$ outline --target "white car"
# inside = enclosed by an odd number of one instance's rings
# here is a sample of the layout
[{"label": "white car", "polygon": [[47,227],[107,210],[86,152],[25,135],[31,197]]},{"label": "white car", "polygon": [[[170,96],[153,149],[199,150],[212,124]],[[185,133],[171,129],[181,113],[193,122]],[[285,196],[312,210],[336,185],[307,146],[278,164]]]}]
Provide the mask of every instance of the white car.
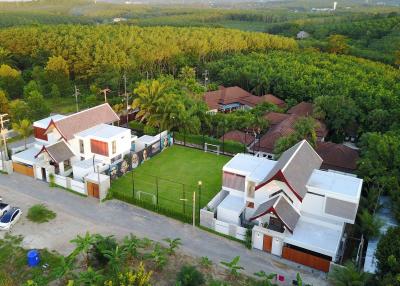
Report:
[{"label": "white car", "polygon": [[0,198],[0,217],[4,215],[5,213],[11,209],[10,205],[5,203],[2,203]]},{"label": "white car", "polygon": [[22,212],[19,208],[13,207],[3,215],[0,219],[0,230],[10,230],[13,225],[19,220],[22,214]]}]

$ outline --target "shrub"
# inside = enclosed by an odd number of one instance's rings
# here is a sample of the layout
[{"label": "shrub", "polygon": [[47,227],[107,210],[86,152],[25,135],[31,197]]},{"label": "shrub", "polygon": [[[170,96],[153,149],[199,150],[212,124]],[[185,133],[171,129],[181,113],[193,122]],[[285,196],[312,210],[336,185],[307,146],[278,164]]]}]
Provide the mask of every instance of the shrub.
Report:
[{"label": "shrub", "polygon": [[105,237],[101,235],[97,234],[95,236],[95,243],[93,244],[92,253],[98,262],[102,265],[104,265],[108,263],[109,259],[104,255],[104,251],[111,251],[115,249],[117,245],[116,239],[112,236],[107,236]]},{"label": "shrub", "polygon": [[206,282],[205,281],[203,274],[196,269],[196,267],[188,265],[184,265],[181,269],[177,276],[177,282],[181,284],[179,285],[186,286],[195,286],[202,285]]},{"label": "shrub", "polygon": [[52,174],[49,174],[49,182],[50,180],[49,185],[50,187],[54,187],[56,186],[55,182],[55,178],[54,174],[50,173]]},{"label": "shrub", "polygon": [[130,124],[129,125],[130,129],[141,132],[143,132],[145,127],[145,124],[141,123],[143,122],[137,121],[132,121],[128,123]]},{"label": "shrub", "polygon": [[32,221],[38,223],[42,223],[47,222],[55,218],[56,217],[56,213],[48,209],[45,205],[41,204],[39,204],[32,206],[28,211],[27,218]]},{"label": "shrub", "polygon": [[148,135],[156,135],[158,133],[156,128],[155,128],[151,126],[146,125],[144,128],[143,132]]},{"label": "shrub", "polygon": [[252,247],[252,231],[249,227],[246,231],[245,236],[245,244],[246,248],[251,249]]},{"label": "shrub", "polygon": [[206,268],[207,268],[211,267],[212,263],[212,262],[208,257],[204,256],[205,257],[201,257],[200,264],[202,266]]}]

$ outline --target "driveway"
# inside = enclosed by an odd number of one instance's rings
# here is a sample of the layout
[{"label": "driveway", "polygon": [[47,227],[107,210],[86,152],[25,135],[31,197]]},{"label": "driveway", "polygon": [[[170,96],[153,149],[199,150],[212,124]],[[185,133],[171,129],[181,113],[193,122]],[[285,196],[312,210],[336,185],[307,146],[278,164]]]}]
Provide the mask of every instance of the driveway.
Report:
[{"label": "driveway", "polygon": [[15,234],[23,234],[25,247],[32,248],[45,248],[55,250],[65,255],[72,251],[73,245],[69,242],[78,234],[84,234],[87,230],[91,233],[112,234],[119,238],[131,233],[140,237],[146,237],[159,242],[168,237],[174,238],[179,237],[183,243],[181,250],[187,254],[196,257],[206,256],[218,264],[221,261],[229,261],[239,254],[240,262],[248,274],[263,270],[267,273],[276,273],[284,275],[287,282],[294,280],[298,271],[301,275],[304,282],[318,286],[328,285],[325,274],[290,262],[260,251],[247,249],[241,244],[213,234],[158,214],[119,201],[113,200],[100,203],[92,198],[84,198],[61,189],[55,188],[49,188],[47,184],[19,174],[0,175],[0,195],[4,201],[20,207],[25,214],[30,206],[37,203],[44,203],[57,213],[57,218],[49,223],[33,226],[25,217],[11,230]]}]

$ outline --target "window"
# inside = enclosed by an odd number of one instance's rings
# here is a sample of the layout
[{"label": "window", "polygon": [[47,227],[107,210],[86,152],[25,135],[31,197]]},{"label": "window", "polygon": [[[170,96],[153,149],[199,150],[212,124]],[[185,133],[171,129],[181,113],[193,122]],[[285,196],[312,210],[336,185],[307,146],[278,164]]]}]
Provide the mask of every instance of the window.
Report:
[{"label": "window", "polygon": [[84,142],[81,138],[79,141],[79,143],[80,153],[83,154],[84,154]]},{"label": "window", "polygon": [[92,153],[104,156],[108,156],[108,144],[109,143],[100,141],[93,139],[91,139],[91,151]]},{"label": "window", "polygon": [[116,141],[112,141],[112,154],[115,154],[116,152]]}]

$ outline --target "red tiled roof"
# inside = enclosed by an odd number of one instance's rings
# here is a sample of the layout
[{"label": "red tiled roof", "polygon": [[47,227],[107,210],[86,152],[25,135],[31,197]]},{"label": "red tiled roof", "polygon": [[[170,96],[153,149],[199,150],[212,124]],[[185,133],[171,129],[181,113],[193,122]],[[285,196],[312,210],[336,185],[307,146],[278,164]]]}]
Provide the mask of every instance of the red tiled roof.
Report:
[{"label": "red tiled roof", "polygon": [[232,87],[221,87],[218,90],[205,93],[203,97],[210,110],[218,109],[221,104],[227,105],[228,104],[236,103],[236,102],[253,107],[258,104],[263,102],[263,98],[253,95],[245,90],[237,86]]},{"label": "red tiled roof", "polygon": [[294,114],[300,116],[311,116],[313,112],[313,107],[312,103],[304,102],[300,102],[300,103],[294,106],[287,111],[288,114]]},{"label": "red tiled roof", "polygon": [[269,122],[271,126],[274,125],[281,123],[283,121],[291,116],[291,115],[283,113],[273,112],[267,112],[263,117]]},{"label": "red tiled roof", "polygon": [[70,115],[62,119],[55,122],[52,120],[46,130],[47,133],[51,127],[56,128],[61,135],[65,140],[69,140],[73,138],[75,134],[100,124],[109,124],[118,121],[119,119],[118,115],[116,114],[108,103],[104,103],[104,104]]},{"label": "red tiled roof", "polygon": [[268,102],[278,106],[278,107],[283,108],[286,106],[286,102],[281,99],[271,94],[266,94],[268,95],[264,95],[263,98],[265,102]]},{"label": "red tiled roof", "polygon": [[347,146],[341,144],[337,144],[330,142],[317,142],[316,151],[320,156],[323,160],[322,168],[328,169],[332,169],[340,171],[355,171],[357,167],[357,161],[359,157],[358,151],[351,148]]},{"label": "red tiled roof", "polygon": [[[256,151],[261,151],[269,153],[273,153],[274,147],[276,142],[279,138],[287,136],[295,132],[294,126],[298,120],[301,116],[294,114],[285,114],[273,112],[269,112],[263,117],[271,123],[271,126],[267,133],[260,139],[260,142],[255,144],[254,149]],[[317,140],[320,141],[327,135],[328,131],[324,123],[323,123],[315,119],[316,125],[316,130]]]},{"label": "red tiled roof", "polygon": [[233,130],[223,135],[220,139],[220,140],[231,141],[239,142],[239,143],[247,145],[251,144],[254,140],[255,139],[253,134],[249,133],[246,134],[245,132],[237,130]]}]

